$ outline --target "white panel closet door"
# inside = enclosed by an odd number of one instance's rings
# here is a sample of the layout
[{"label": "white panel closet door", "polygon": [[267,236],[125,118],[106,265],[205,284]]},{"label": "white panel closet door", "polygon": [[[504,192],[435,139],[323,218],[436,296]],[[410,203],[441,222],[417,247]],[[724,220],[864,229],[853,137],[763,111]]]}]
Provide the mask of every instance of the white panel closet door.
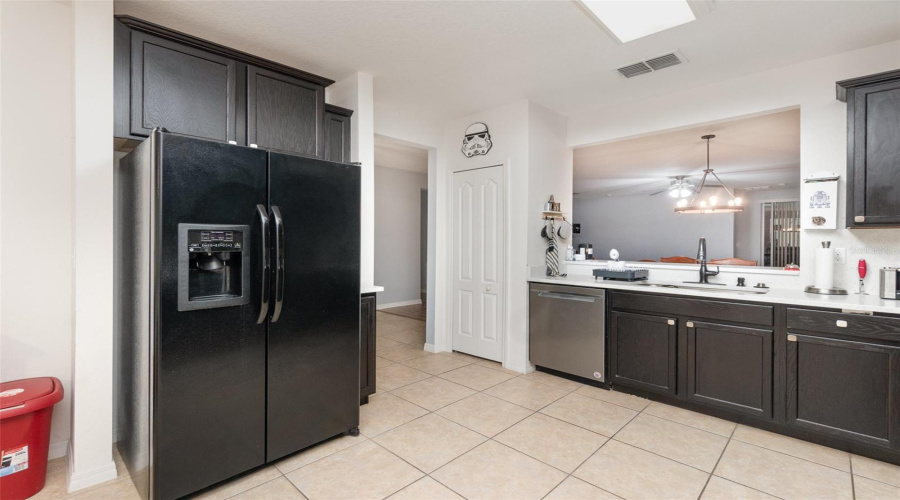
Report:
[{"label": "white panel closet door", "polygon": [[502,170],[500,166],[453,173],[452,211],[453,281],[452,346],[453,350],[500,362],[502,355],[503,309],[503,272],[505,264],[502,245],[504,231]]}]

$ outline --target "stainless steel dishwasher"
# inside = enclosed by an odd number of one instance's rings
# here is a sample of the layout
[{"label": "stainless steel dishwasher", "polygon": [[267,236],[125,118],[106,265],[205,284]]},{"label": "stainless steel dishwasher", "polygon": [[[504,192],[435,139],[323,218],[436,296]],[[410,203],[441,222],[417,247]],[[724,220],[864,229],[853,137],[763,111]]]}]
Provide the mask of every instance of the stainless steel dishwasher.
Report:
[{"label": "stainless steel dishwasher", "polygon": [[530,361],[539,366],[578,376],[605,382],[605,290],[595,288],[531,283],[529,297],[529,347]]}]

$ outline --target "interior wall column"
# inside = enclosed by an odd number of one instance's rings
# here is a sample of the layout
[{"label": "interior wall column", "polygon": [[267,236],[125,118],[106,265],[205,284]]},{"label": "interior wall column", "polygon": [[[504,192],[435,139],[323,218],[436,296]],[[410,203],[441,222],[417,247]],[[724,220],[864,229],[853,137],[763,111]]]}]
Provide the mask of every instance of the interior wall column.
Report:
[{"label": "interior wall column", "polygon": [[74,281],[74,315],[72,381],[69,389],[72,393],[72,432],[68,460],[68,490],[73,491],[116,478],[116,468],[112,457],[113,375],[113,150],[113,1],[71,2],[74,97]]},{"label": "interior wall column", "polygon": [[361,163],[361,220],[360,279],[362,287],[374,285],[374,207],[375,203],[374,164],[374,88],[372,75],[363,73],[356,73],[326,88],[326,101],[332,104],[354,110],[351,120],[351,161]]}]

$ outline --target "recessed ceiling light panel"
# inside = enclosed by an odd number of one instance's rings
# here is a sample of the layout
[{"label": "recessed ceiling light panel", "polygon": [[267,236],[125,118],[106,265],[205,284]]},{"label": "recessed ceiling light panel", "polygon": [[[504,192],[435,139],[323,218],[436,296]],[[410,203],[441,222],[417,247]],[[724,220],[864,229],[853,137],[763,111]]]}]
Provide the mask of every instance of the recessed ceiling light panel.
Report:
[{"label": "recessed ceiling light panel", "polygon": [[649,0],[645,1],[637,0],[623,1],[581,0],[582,4],[620,41],[624,43],[696,20],[695,16],[686,0]]}]

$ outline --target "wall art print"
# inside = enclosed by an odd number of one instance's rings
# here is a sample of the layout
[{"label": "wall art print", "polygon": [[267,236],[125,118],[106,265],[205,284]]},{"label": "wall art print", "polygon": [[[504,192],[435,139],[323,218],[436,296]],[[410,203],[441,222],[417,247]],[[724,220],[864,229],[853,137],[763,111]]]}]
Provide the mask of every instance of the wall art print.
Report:
[{"label": "wall art print", "polygon": [[492,147],[492,143],[487,125],[481,122],[476,122],[469,126],[466,130],[461,150],[464,155],[469,158],[478,155],[486,155]]}]

